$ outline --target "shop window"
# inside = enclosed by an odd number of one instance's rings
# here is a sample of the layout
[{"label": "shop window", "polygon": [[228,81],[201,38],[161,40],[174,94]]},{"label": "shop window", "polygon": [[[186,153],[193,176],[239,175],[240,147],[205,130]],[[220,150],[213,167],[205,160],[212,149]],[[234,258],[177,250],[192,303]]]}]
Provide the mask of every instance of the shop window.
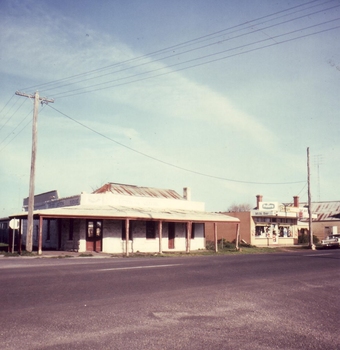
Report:
[{"label": "shop window", "polygon": [[146,224],[146,239],[155,239],[156,237],[156,222],[154,221],[147,221]]},{"label": "shop window", "polygon": [[260,238],[262,238],[269,237],[271,232],[270,231],[270,227],[268,226],[256,226],[255,229],[255,237]]},{"label": "shop window", "polygon": [[286,226],[283,226],[279,227],[279,236],[282,237],[292,237],[292,232],[291,227]]},{"label": "shop window", "polygon": [[87,236],[88,238],[92,238],[93,236],[93,229],[94,229],[93,225],[93,221],[89,221],[87,227]]},{"label": "shop window", "polygon": [[262,223],[269,222],[270,220],[270,218],[258,217],[256,217],[255,216],[254,221],[258,223]]},{"label": "shop window", "polygon": [[[87,220],[87,238],[89,239],[101,237],[102,233],[102,222],[97,220],[91,221],[93,220]],[[68,224],[70,224],[69,227],[70,228],[71,223]]]},{"label": "shop window", "polygon": [[264,235],[264,233],[265,227],[261,226],[256,226],[255,229],[255,236],[260,237]]}]

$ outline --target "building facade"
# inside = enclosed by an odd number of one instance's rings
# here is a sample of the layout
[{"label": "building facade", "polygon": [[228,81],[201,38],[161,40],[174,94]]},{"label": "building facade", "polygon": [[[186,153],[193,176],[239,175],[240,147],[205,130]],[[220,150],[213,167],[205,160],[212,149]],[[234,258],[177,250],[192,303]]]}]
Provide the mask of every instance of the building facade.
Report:
[{"label": "building facade", "polygon": [[[190,188],[184,188],[182,196],[173,190],[168,190],[112,183],[108,183],[90,194],[85,193],[65,198],[59,198],[57,190],[35,196],[35,202],[33,236],[33,245],[40,253],[43,249],[68,250],[81,252],[92,251],[111,253],[156,252],[187,251],[205,249],[205,222],[239,223],[239,219],[220,214],[206,212],[204,202],[191,201]],[[22,245],[26,244],[27,220],[27,212],[11,216],[21,219]],[[28,200],[24,199],[24,209],[28,208]]]},{"label": "building facade", "polygon": [[[298,235],[308,229],[308,223],[306,220],[308,217],[308,209],[304,206],[299,205],[299,196],[293,196],[293,203],[288,204],[271,201],[263,201],[263,195],[256,195],[256,206],[253,210],[242,212],[228,212],[224,214],[240,219],[240,239],[245,243],[260,247],[262,246],[293,245],[298,243]],[[229,226],[222,224],[218,224],[220,237],[232,242],[235,238],[234,232]],[[206,239],[210,241],[213,236],[211,223],[207,223],[206,228]]]},{"label": "building facade", "polygon": [[[311,209],[313,214],[312,225],[313,235],[315,235],[320,241],[328,236],[332,234],[340,234],[340,218],[336,214],[340,213],[340,201],[319,201],[317,202],[311,202]],[[307,207],[307,203],[302,203],[300,204]],[[306,224],[306,219],[303,219],[304,224]]]}]

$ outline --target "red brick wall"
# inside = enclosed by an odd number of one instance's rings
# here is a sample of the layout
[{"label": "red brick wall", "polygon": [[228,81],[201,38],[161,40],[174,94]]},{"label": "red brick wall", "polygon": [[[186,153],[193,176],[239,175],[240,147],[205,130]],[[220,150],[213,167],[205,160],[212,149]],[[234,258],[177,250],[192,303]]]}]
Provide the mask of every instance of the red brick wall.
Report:
[{"label": "red brick wall", "polygon": [[[240,238],[244,240],[248,243],[250,243],[250,237],[251,233],[250,224],[251,219],[250,212],[227,212],[226,215],[236,217],[240,219]],[[222,238],[230,242],[234,241],[236,239],[237,229],[237,223],[217,223],[217,239],[219,240]],[[214,241],[214,223],[205,223],[205,233],[206,241]]]}]

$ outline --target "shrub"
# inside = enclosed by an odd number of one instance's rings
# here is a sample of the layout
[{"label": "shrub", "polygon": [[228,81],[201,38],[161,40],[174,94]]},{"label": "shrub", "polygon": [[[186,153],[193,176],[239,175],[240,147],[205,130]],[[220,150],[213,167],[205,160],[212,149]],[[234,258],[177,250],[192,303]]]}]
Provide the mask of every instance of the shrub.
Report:
[{"label": "shrub", "polygon": [[[223,239],[221,239],[217,241],[217,245],[219,250],[228,249],[233,249],[235,248],[235,244],[229,242],[222,238]],[[213,241],[207,241],[206,244],[206,249],[209,250],[215,250],[215,242]]]},{"label": "shrub", "polygon": [[[308,244],[310,242],[310,238],[309,234],[304,234],[304,233],[300,235],[299,235],[298,239],[298,243],[301,244]],[[319,243],[319,238],[317,236],[313,235],[313,243],[315,244]]]},{"label": "shrub", "polygon": [[215,245],[213,241],[206,241],[206,249],[209,250],[215,250]]},{"label": "shrub", "polygon": [[235,249],[235,244],[234,242],[230,242],[226,240],[223,237],[222,239],[218,241],[218,246],[222,249]]}]

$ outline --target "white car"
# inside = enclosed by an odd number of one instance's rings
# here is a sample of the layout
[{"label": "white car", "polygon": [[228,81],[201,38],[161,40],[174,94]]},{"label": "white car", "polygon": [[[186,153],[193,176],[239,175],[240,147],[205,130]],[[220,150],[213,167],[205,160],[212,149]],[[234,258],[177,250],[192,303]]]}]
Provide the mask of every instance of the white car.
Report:
[{"label": "white car", "polygon": [[321,241],[321,246],[324,247],[340,247],[340,235],[331,235]]}]

